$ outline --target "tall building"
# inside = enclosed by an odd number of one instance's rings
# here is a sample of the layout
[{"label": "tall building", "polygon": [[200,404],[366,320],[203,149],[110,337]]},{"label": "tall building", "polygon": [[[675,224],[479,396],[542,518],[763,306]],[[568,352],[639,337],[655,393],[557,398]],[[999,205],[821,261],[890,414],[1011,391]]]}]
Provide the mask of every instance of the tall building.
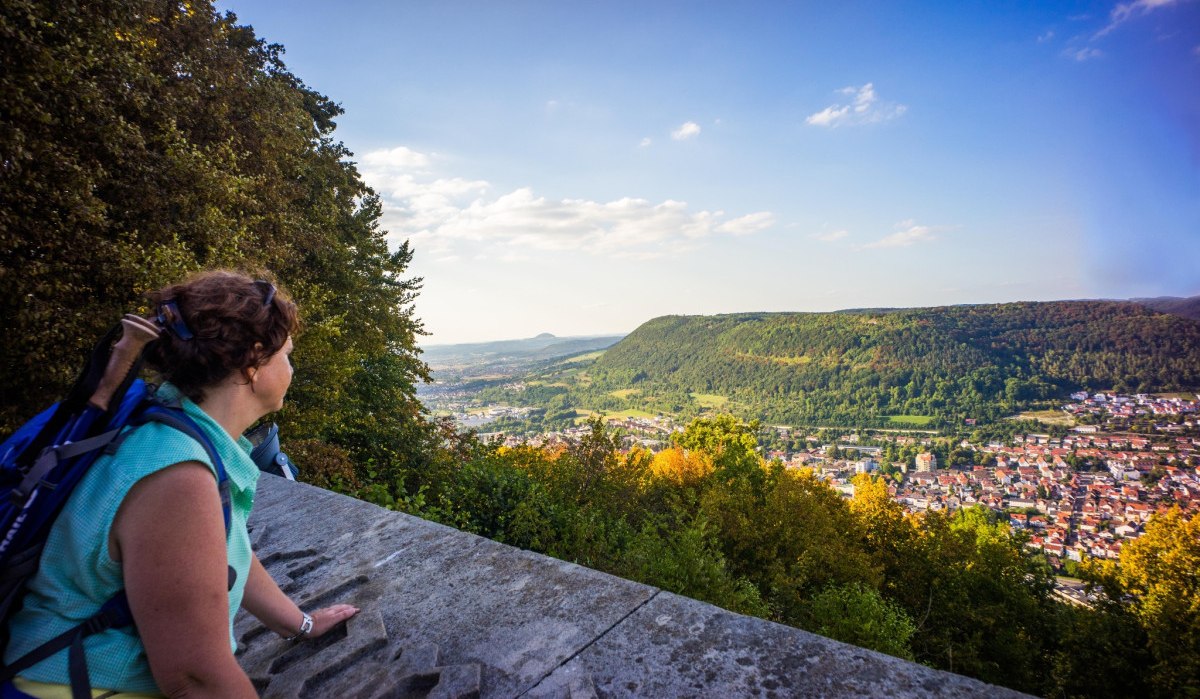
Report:
[{"label": "tall building", "polygon": [[925,452],[915,456],[916,472],[931,472],[937,470],[937,460],[935,455],[930,452]]}]

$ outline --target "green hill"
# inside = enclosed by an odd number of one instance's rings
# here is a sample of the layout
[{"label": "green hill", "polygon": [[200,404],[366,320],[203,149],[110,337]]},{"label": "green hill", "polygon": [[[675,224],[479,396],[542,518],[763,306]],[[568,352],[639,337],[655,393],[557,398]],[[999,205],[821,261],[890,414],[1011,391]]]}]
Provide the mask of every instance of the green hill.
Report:
[{"label": "green hill", "polygon": [[910,309],[857,310],[828,313],[750,313],[710,316],[668,316],[650,320],[607,351],[589,370],[594,390],[640,389],[639,394],[679,401],[694,400],[695,394],[725,396],[744,413],[774,422],[864,424],[896,419],[995,417],[1037,402],[1060,399],[1078,388],[1152,392],[1200,388],[1200,322],[1158,312],[1132,302],[1068,301]]},{"label": "green hill", "polygon": [[621,335],[558,337],[549,333],[543,333],[533,338],[479,343],[432,345],[423,348],[423,359],[432,367],[472,365],[501,361],[549,359],[608,347],[621,339]]}]

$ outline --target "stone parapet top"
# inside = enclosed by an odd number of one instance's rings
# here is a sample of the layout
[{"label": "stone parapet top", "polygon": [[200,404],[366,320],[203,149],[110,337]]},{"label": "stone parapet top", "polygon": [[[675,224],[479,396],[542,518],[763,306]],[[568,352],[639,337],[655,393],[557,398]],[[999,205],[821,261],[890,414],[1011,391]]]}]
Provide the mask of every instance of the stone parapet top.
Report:
[{"label": "stone parapet top", "polygon": [[338,601],[354,604],[362,609],[345,627],[312,642],[290,645],[268,632],[244,612],[237,617],[238,659],[264,697],[514,697],[584,699],[590,697],[895,697],[1024,696],[1015,692],[846,644],[786,626],[729,612],[711,605],[560,560],[505,545],[307,485],[263,475],[249,528],[259,557],[284,590],[308,610]]}]

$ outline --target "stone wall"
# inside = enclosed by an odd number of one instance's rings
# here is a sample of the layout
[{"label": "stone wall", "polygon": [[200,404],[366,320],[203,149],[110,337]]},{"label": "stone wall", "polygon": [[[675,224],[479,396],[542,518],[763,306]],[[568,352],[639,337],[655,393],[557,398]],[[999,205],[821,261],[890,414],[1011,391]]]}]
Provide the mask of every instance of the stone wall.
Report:
[{"label": "stone wall", "polygon": [[308,610],[334,602],[349,602],[362,609],[345,627],[312,642],[288,645],[243,612],[237,619],[238,658],[264,697],[652,697],[1020,696],[1014,692],[849,645],[789,627],[724,611],[720,608],[566,562],[508,546],[310,486],[263,475],[250,527],[260,559],[286,592]]}]

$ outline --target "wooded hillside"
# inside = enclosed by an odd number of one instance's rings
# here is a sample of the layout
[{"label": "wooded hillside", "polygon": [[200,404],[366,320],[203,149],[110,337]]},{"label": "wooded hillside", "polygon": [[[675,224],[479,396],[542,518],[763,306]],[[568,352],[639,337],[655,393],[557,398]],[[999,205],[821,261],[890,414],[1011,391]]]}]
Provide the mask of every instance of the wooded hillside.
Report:
[{"label": "wooded hillside", "polygon": [[1200,387],[1200,322],[1156,312],[1131,302],[1066,301],[893,310],[860,310],[829,313],[754,313],[696,317],[668,316],[648,321],[605,353],[589,372],[601,387],[639,386],[646,394],[717,393],[756,408],[763,419],[800,424],[815,420],[865,424],[881,416],[914,414],[950,417],[995,417],[1026,402],[1063,396],[1071,390],[1170,391]]}]

